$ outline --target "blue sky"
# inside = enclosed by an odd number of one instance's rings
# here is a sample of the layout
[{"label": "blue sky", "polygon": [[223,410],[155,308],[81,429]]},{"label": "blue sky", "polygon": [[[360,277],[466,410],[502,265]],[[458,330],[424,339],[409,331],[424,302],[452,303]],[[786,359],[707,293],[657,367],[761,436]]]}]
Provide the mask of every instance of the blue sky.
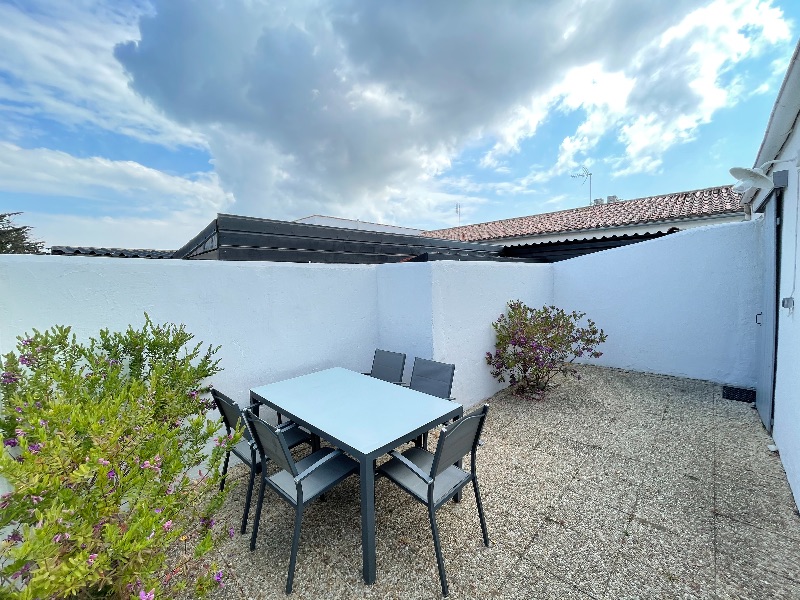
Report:
[{"label": "blue sky", "polygon": [[800,4],[794,0],[671,0],[406,2],[210,0],[100,1],[0,0],[0,212],[23,211],[17,222],[30,225],[45,244],[169,249],[180,247],[220,212],[288,220],[319,214],[428,229],[457,225],[457,203],[463,225],[588,205],[589,183],[569,176],[586,167],[592,174],[592,196],[629,199],[731,183],[728,168],[752,165],[800,29]]}]

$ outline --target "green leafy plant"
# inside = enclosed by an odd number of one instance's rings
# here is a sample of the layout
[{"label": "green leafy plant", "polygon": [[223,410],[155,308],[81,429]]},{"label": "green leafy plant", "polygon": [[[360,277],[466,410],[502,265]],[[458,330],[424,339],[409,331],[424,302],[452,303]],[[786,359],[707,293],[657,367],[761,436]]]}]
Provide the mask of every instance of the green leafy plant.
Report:
[{"label": "green leafy plant", "polygon": [[242,432],[213,439],[221,424],[206,417],[209,406],[203,381],[219,371],[217,348],[188,345],[194,337],[180,325],[156,325],[146,314],[143,329],[118,332],[103,331],[86,343],[79,343],[68,327],[57,327],[20,338],[15,351],[3,357],[0,419],[5,449],[0,455],[0,473],[13,490],[0,498],[0,529],[3,533],[0,573],[0,596],[24,598],[134,598],[145,600],[177,594],[191,583],[200,595],[222,582],[222,572],[203,558],[223,533],[212,518],[225,498],[218,490],[220,461],[225,451],[239,440]]},{"label": "green leafy plant", "polygon": [[586,326],[580,326],[585,313],[574,312],[568,313],[554,306],[544,306],[539,309],[532,309],[518,300],[508,302],[506,314],[502,314],[492,325],[496,334],[495,351],[486,353],[486,362],[491,368],[491,375],[501,382],[505,382],[507,378],[515,393],[541,397],[557,374],[578,376],[577,371],[572,365],[575,359],[582,357],[598,358],[603,354],[596,348],[607,340],[607,335],[590,319],[586,319]]}]

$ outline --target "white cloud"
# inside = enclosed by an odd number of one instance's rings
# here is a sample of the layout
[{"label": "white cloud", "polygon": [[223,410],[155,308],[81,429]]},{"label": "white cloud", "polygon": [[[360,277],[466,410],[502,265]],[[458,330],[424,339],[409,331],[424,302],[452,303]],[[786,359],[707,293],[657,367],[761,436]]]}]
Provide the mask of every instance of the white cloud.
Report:
[{"label": "white cloud", "polygon": [[[661,166],[663,154],[672,147],[694,139],[699,127],[709,122],[716,111],[731,106],[752,93],[764,93],[770,87],[761,82],[751,93],[741,79],[724,80],[736,63],[760,55],[770,45],[790,40],[789,28],[781,12],[768,1],[754,0],[716,0],[689,13],[677,23],[635,51],[620,71],[608,71],[601,61],[570,69],[558,84],[532,101],[542,106],[566,112],[583,111],[585,117],[574,133],[563,140],[557,160],[551,168],[533,173],[527,182],[543,182],[572,171],[588,161],[601,139],[607,136],[616,137],[623,147],[623,155],[610,162],[617,164],[614,176],[656,171]],[[513,143],[499,143],[484,157],[484,166],[497,165],[498,155],[518,151],[520,140],[534,136],[536,127],[519,120],[502,132],[502,140],[513,140]]]},{"label": "white cloud", "polygon": [[164,116],[153,104],[137,95],[128,85],[128,79],[121,65],[113,57],[113,47],[121,41],[138,38],[138,18],[149,9],[132,3],[102,3],[85,1],[27,0],[24,4],[0,3],[0,115],[0,135],[8,140],[32,139],[42,133],[36,119],[50,119],[68,128],[93,127],[168,146],[185,145],[201,146],[204,142],[201,135]]},{"label": "white cloud", "polygon": [[[242,214],[288,219],[315,213],[418,226],[453,223],[455,203],[463,204],[465,217],[492,197],[531,196],[551,180],[597,160],[613,165],[616,175],[658,171],[667,150],[694,138],[717,111],[736,104],[754,85],[743,75],[733,76],[732,68],[789,38],[781,12],[767,0],[705,0],[570,2],[430,2],[408,3],[311,0],[280,5],[264,0],[233,0],[199,3],[193,0],[74,1],[32,0],[24,4],[0,4],[0,137],[0,187],[33,193],[124,201],[129,206],[118,213],[159,221],[182,210],[209,220],[220,207]],[[83,134],[99,129],[170,147],[201,146],[212,154],[213,174],[177,177],[132,163],[99,158],[83,159],[50,150],[25,150],[47,137],[47,119]],[[547,143],[560,146],[557,157],[543,165],[512,168],[513,160],[540,141],[543,128],[558,121],[569,121],[574,129]],[[452,175],[468,153],[479,153],[478,161],[496,182]],[[594,157],[602,142],[616,142],[617,156]],[[15,169],[2,167],[17,157]]]},{"label": "white cloud", "polygon": [[45,241],[46,247],[59,246],[84,246],[114,248],[172,250],[177,250],[196,235],[210,222],[211,218],[181,211],[165,212],[158,218],[103,216],[89,216],[46,213],[34,210],[24,212],[24,223],[33,227],[32,234],[35,239]]},{"label": "white cloud", "polygon": [[[261,2],[235,0],[200,11],[189,0],[156,1],[154,14],[141,16],[141,40],[117,46],[116,56],[131,75],[133,87],[176,121],[206,136],[223,184],[236,195],[238,212],[283,219],[318,212],[383,220],[398,214],[398,205],[411,206],[410,215],[431,214],[430,202],[438,202],[446,214],[459,196],[443,193],[435,183],[464,149],[477,142],[493,139],[491,151],[482,158],[485,166],[500,168],[503,157],[518,150],[520,141],[532,137],[551,111],[553,100],[566,95],[575,108],[588,102],[579,89],[612,112],[619,103],[620,68],[604,72],[602,62],[622,65],[644,42],[678,21],[697,0],[683,0],[646,7],[623,0],[578,8],[566,3],[428,3],[410,4],[346,2],[308,4],[276,16]],[[592,118],[575,134],[576,153],[594,143],[599,125]],[[576,31],[565,39],[556,27],[541,27],[542,23],[572,23]],[[597,82],[591,91],[580,78],[582,68]],[[575,82],[562,76],[575,70]],[[415,190],[428,190],[424,200]]]},{"label": "white cloud", "polygon": [[220,209],[232,202],[232,197],[221,190],[216,173],[199,173],[189,177],[173,176],[131,161],[112,161],[101,157],[77,158],[66,153],[47,149],[24,149],[9,143],[0,142],[0,191],[15,192],[107,200],[110,195],[124,198],[135,209],[156,211],[165,206],[204,211]]},{"label": "white cloud", "polygon": [[[187,241],[212,219],[217,212],[224,212],[233,202],[232,196],[222,190],[216,173],[199,173],[183,177],[171,175],[130,161],[113,161],[100,157],[78,158],[63,152],[46,149],[27,149],[5,142],[0,142],[0,192],[31,195],[24,217],[36,228],[36,234],[48,244],[87,245],[85,239],[92,239],[94,244],[101,244],[96,240],[108,238],[103,244],[125,246],[122,240],[129,239],[138,248],[148,240],[167,240],[176,247]],[[73,197],[94,203],[94,217],[69,216]],[[48,217],[38,209],[39,195],[60,198],[63,206]],[[134,233],[140,235],[140,242],[135,242]],[[80,234],[92,232],[82,240]],[[115,231],[119,232],[119,238],[114,242]]]}]

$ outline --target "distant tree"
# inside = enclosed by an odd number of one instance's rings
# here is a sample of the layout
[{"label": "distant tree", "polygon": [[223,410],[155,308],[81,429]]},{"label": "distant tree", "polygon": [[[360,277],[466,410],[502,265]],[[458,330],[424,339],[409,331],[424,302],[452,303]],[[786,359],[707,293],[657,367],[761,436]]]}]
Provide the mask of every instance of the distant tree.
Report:
[{"label": "distant tree", "polygon": [[42,252],[44,246],[44,242],[36,241],[31,238],[32,227],[28,226],[16,226],[13,222],[13,217],[22,213],[14,212],[12,213],[0,213],[0,253],[11,254],[20,254],[37,253]]}]

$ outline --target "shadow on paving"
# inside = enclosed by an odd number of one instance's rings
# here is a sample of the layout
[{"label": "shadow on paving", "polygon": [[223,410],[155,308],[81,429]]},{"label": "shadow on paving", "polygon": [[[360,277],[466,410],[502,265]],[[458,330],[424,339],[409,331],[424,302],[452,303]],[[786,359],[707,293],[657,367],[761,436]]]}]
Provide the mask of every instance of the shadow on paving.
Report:
[{"label": "shadow on paving", "polygon": [[[449,503],[437,512],[451,598],[700,599],[800,598],[800,519],[778,456],[766,450],[771,441],[751,405],[722,399],[720,386],[700,381],[581,366],[581,379],[565,381],[542,401],[522,400],[503,390],[489,400],[490,409],[478,457],[478,472],[492,547],[483,547],[474,496],[468,485],[462,503]],[[292,598],[440,598],[441,594],[427,510],[384,479],[376,483],[378,583],[368,587],[361,579],[359,480],[354,476],[306,509]],[[252,511],[247,535],[238,535],[246,487],[246,472],[240,464],[231,471],[229,482],[237,482],[219,516],[220,525],[237,531],[212,554],[225,572],[225,585],[211,595],[215,600],[283,598],[294,518],[292,509],[267,492],[255,553],[249,551]]]}]

